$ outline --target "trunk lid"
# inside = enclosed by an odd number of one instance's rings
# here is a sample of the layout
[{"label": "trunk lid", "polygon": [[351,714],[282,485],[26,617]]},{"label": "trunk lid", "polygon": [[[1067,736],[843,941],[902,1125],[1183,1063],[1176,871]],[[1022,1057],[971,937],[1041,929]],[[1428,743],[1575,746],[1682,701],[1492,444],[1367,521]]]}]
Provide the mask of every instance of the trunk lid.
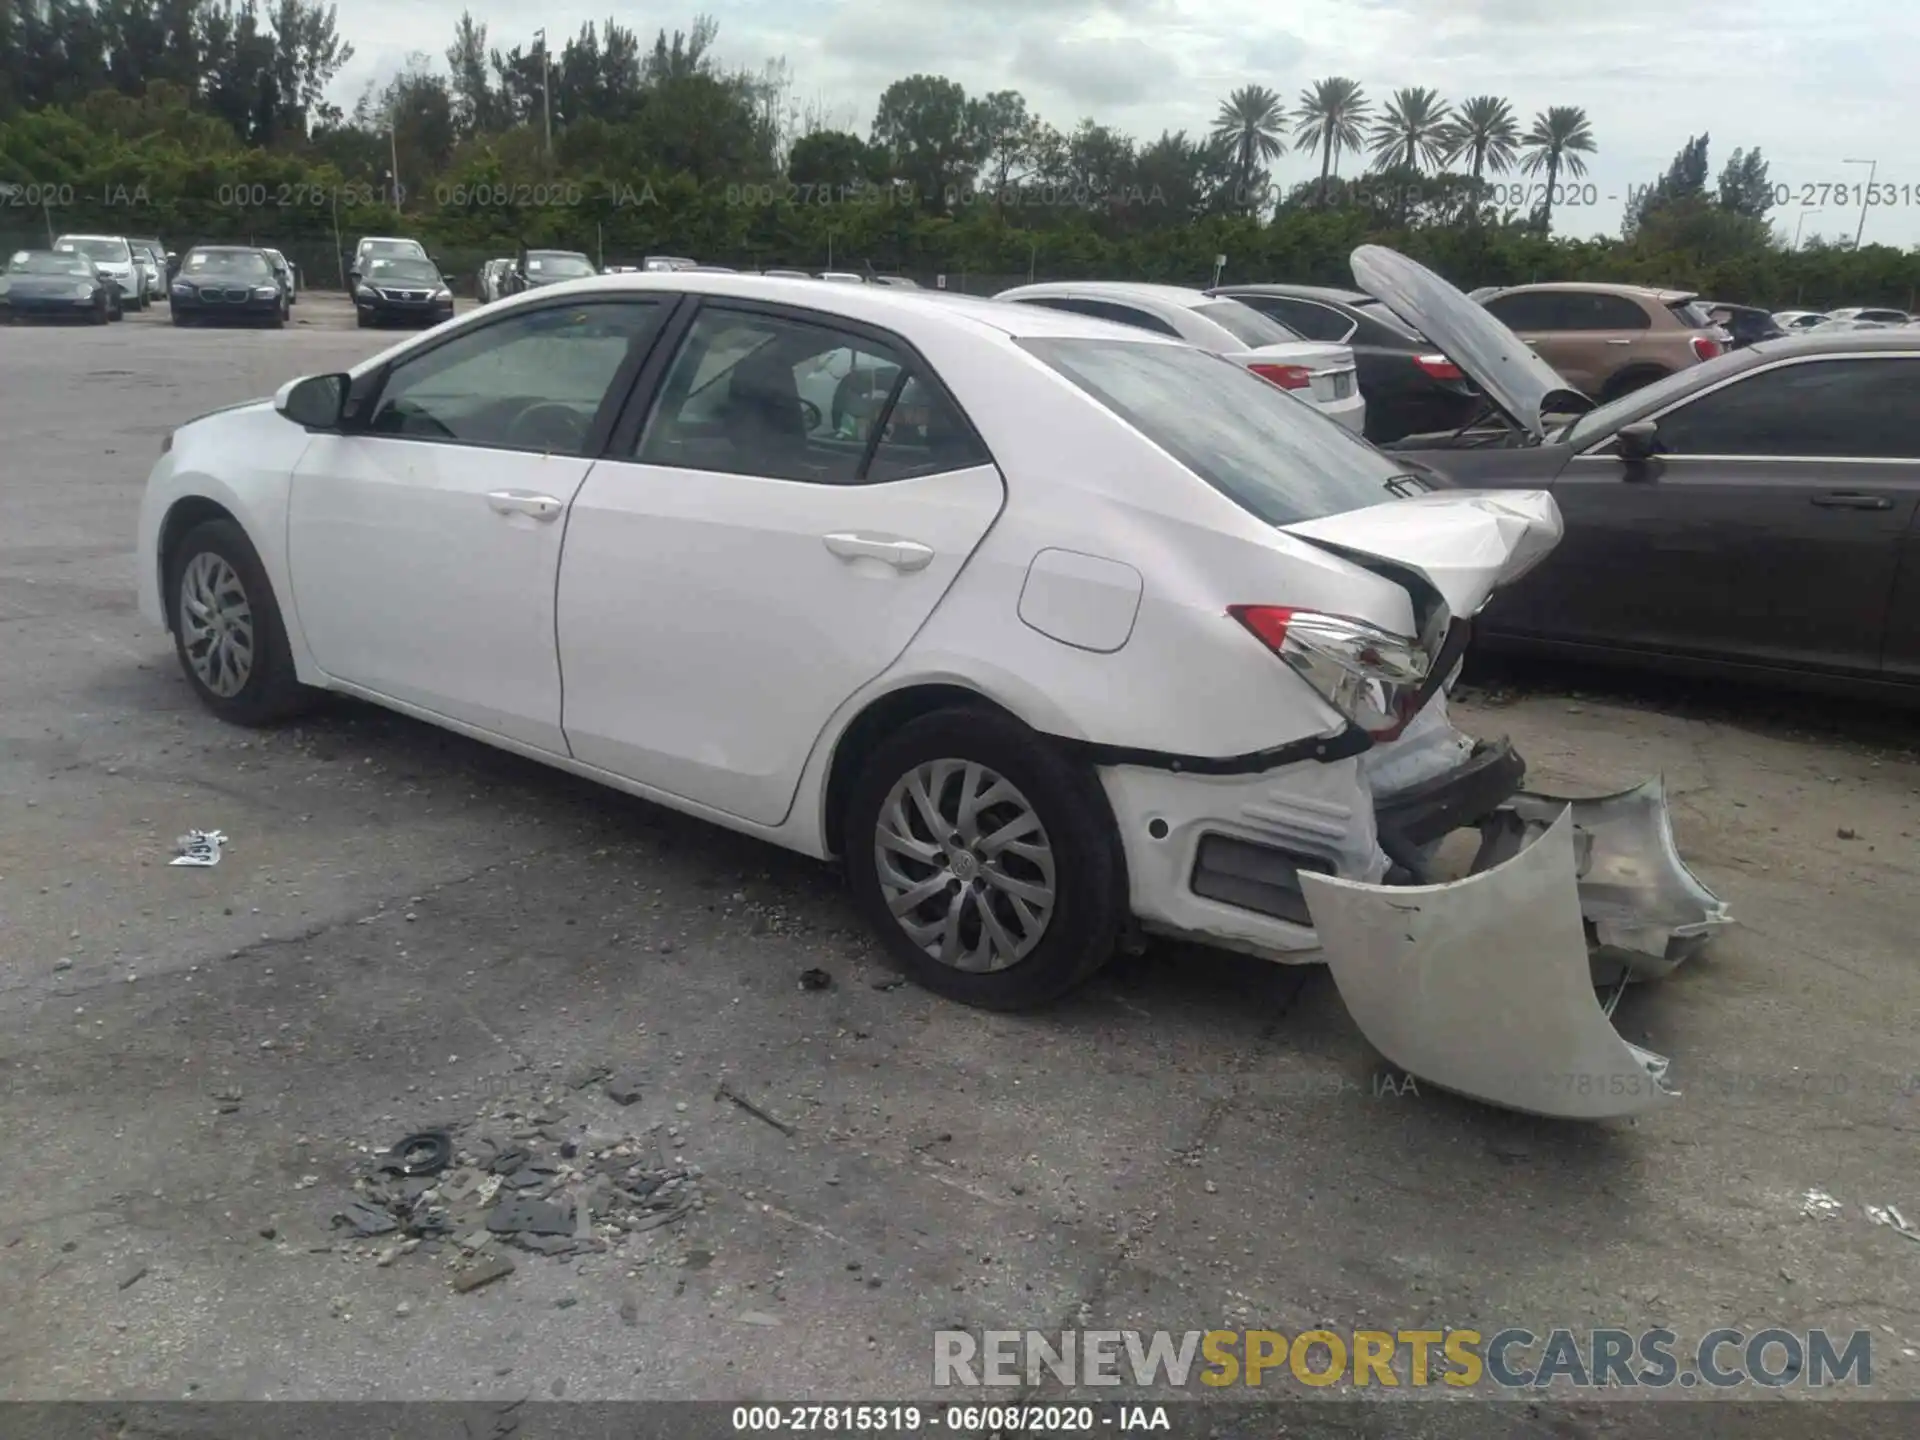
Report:
[{"label": "trunk lid", "polygon": [[1415,496],[1282,527],[1284,532],[1359,563],[1382,561],[1417,573],[1444,599],[1453,617],[1469,617],[1478,612],[1497,588],[1512,583],[1537,565],[1558,543],[1564,530],[1557,504],[1547,491],[1449,491]]},{"label": "trunk lid", "polygon": [[1235,352],[1223,357],[1250,369],[1261,366],[1300,367],[1311,376],[1308,388],[1295,390],[1295,394],[1325,404],[1351,398],[1357,391],[1357,372],[1351,349],[1347,345],[1324,342],[1301,341],[1266,345]]},{"label": "trunk lid", "polygon": [[1593,403],[1488,311],[1432,271],[1385,246],[1365,245],[1355,249],[1350,260],[1357,284],[1412,327],[1433,341],[1512,423],[1538,443],[1547,429],[1543,417],[1547,411],[1584,413]]}]

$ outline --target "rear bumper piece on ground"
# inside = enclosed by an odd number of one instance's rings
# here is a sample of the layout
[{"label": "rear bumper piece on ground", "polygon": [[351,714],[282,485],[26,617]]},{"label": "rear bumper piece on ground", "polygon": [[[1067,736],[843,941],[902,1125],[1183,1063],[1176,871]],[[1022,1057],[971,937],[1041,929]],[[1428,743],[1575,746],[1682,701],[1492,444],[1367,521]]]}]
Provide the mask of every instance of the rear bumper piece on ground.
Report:
[{"label": "rear bumper piece on ground", "polygon": [[1394,1064],[1443,1088],[1522,1112],[1596,1120],[1645,1112],[1678,1097],[1666,1081],[1668,1060],[1622,1040],[1595,992],[1595,984],[1664,975],[1732,920],[1726,907],[1691,874],[1675,850],[1660,780],[1615,795],[1581,802],[1521,793],[1482,822],[1483,846],[1473,873],[1455,882],[1406,886],[1375,885],[1304,872],[1300,879],[1324,956],[1352,1016],[1369,1041]]}]

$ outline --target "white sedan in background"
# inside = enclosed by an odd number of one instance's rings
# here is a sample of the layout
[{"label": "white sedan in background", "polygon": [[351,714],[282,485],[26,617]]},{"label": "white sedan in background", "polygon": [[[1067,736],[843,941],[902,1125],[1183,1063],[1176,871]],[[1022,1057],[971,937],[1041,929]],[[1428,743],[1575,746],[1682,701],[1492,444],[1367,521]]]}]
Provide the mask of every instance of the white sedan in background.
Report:
[{"label": "white sedan in background", "polygon": [[[752,276],[672,273],[595,277],[503,301],[333,374],[180,426],[149,477],[137,536],[143,612],[173,634],[186,679],[219,717],[256,726],[295,714],[325,690],[352,695],[807,854],[843,860],[857,901],[902,968],[943,996],[1009,1010],[1048,1002],[1095,972],[1135,928],[1195,938],[1280,962],[1327,961],[1361,1026],[1389,1058],[1436,1083],[1516,1109],[1592,1118],[1665,1102],[1665,1064],[1614,1031],[1594,985],[1662,973],[1702,924],[1656,793],[1572,804],[1519,793],[1524,764],[1504,742],[1478,746],[1449,723],[1445,692],[1478,608],[1550,552],[1561,530],[1548,494],[1434,492],[1398,463],[1244,368],[1177,341],[1040,307]],[[886,376],[879,403],[833,417],[805,393],[816,373]],[[1480,824],[1485,864],[1447,882],[1429,868],[1444,834]],[[1590,955],[1582,913],[1610,950]]]},{"label": "white sedan in background", "polygon": [[1271,317],[1238,301],[1180,287],[1130,282],[1057,282],[1024,286],[1001,292],[994,299],[1079,313],[1177,339],[1227,359],[1300,398],[1356,434],[1364,431],[1365,401],[1358,384],[1355,358],[1349,345],[1308,340]]}]

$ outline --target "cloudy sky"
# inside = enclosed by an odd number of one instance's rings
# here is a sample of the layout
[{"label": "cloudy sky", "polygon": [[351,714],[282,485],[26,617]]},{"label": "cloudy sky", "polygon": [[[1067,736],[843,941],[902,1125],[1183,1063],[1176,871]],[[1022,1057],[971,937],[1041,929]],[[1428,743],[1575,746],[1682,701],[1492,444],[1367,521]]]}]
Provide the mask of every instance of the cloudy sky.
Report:
[{"label": "cloudy sky", "polygon": [[[1206,131],[1222,97],[1239,84],[1264,83],[1291,100],[1314,78],[1338,74],[1359,80],[1377,98],[1403,85],[1432,85],[1450,100],[1487,92],[1505,95],[1524,118],[1554,103],[1585,106],[1600,147],[1589,172],[1597,203],[1556,209],[1558,233],[1615,233],[1627,189],[1656,177],[1690,133],[1709,132],[1715,173],[1735,147],[1761,147],[1789,201],[1772,213],[1776,225],[1808,235],[1853,235],[1860,204],[1839,205],[1832,187],[1865,181],[1869,167],[1846,160],[1877,160],[1883,201],[1866,215],[1865,238],[1906,245],[1920,242],[1920,168],[1911,139],[1920,129],[1920,4],[1905,0],[1616,0],[1580,10],[1562,0],[1077,0],[711,0],[723,61],[751,68],[784,57],[795,81],[795,98],[866,134],[878,95],[892,79],[918,71],[947,75],[974,92],[1018,88],[1036,111],[1064,129],[1086,116],[1150,139],[1165,129]],[[337,0],[342,31],[358,52],[334,88],[345,105],[421,50],[440,61],[461,10],[471,8],[497,46],[528,45],[538,22],[560,40],[609,12],[643,32],[690,25],[692,16],[550,0],[536,9],[489,0]],[[1318,172],[1308,157],[1289,154],[1275,168],[1283,184]]]}]

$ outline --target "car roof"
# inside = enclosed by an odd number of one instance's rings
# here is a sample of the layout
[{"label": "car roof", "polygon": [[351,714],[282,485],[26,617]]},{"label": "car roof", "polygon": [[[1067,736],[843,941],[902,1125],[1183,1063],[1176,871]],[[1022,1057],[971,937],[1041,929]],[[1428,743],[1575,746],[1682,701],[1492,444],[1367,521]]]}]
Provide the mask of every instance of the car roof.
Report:
[{"label": "car roof", "polygon": [[188,253],[240,253],[264,255],[265,250],[261,247],[224,243],[191,246]]},{"label": "car roof", "polygon": [[1727,359],[1743,361],[1744,365],[1730,365],[1725,368],[1738,369],[1799,355],[1848,354],[1867,352],[1920,353],[1920,332],[1896,327],[1882,329],[1820,333],[1804,332],[1769,340],[1733,352]]},{"label": "car roof", "polygon": [[1380,303],[1376,298],[1361,291],[1343,288],[1283,283],[1249,283],[1224,285],[1207,292],[1217,297],[1231,298],[1238,294],[1263,294],[1324,301],[1347,305],[1377,307]]},{"label": "car roof", "polygon": [[127,237],[115,234],[84,232],[70,232],[60,235],[56,241],[56,245],[61,242],[85,240],[112,240],[127,243]]},{"label": "car roof", "polygon": [[570,280],[500,302],[501,307],[546,301],[557,295],[611,295],[666,292],[777,303],[905,332],[930,324],[959,324],[1011,338],[1083,338],[1177,345],[1178,340],[1067,312],[947,292],[874,285],[832,286],[811,279],[696,271],[650,272],[641,271]]},{"label": "car roof", "polygon": [[585,253],[577,250],[546,247],[528,249],[526,253],[530,256],[535,255],[541,255],[564,256],[584,259],[588,258]]},{"label": "car roof", "polygon": [[1542,282],[1502,288],[1485,297],[1489,299],[1512,294],[1549,291],[1610,294],[1668,304],[1698,299],[1697,292],[1632,284],[1599,282]]},{"label": "car roof", "polygon": [[1093,298],[1131,299],[1157,302],[1189,309],[1196,309],[1228,297],[1211,296],[1201,289],[1143,282],[1067,281],[1020,286],[1001,293],[1007,296],[1029,297],[1052,296],[1083,296]]}]

